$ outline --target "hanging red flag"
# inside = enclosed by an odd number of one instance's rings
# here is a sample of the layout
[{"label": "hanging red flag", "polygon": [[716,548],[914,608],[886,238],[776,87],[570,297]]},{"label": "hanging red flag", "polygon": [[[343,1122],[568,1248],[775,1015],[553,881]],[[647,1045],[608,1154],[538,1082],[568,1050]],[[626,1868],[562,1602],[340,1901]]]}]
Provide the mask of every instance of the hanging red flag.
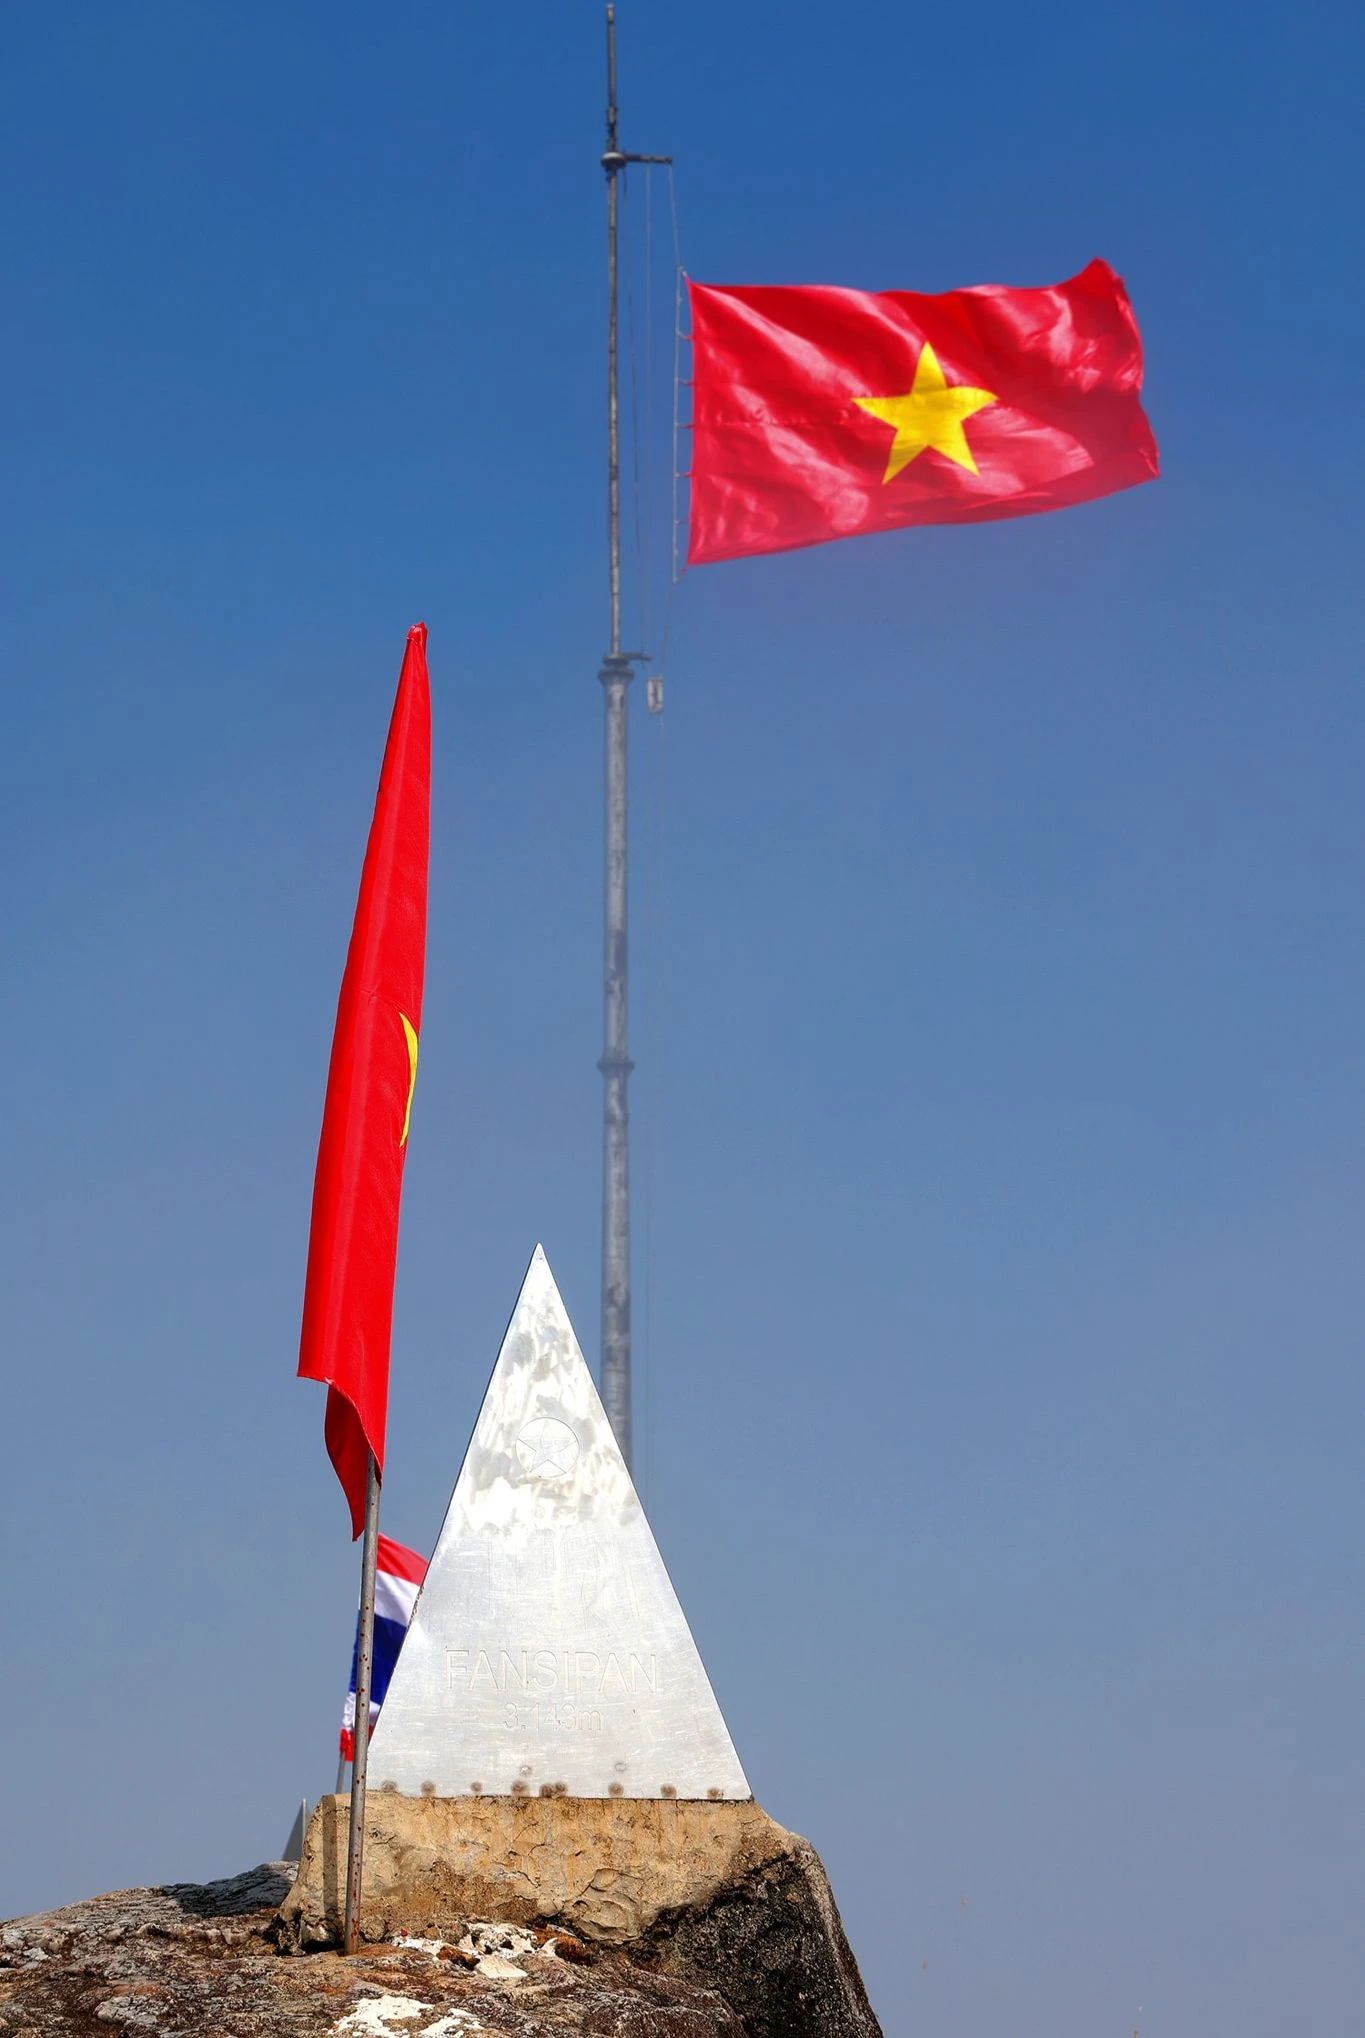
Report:
[{"label": "hanging red flag", "polygon": [[1159,473],[1156,443],[1140,403],[1143,352],[1123,281],[1105,263],[1096,260],[1071,281],[1042,290],[986,286],[933,295],[823,287],[719,288],[689,284],[695,366],[689,564],[781,550],[907,525],[996,519],[1063,507],[1146,481]]},{"label": "hanging red flag", "polygon": [[430,707],[425,624],[409,631],[362,872],[357,910],[339,998],[315,1180],[298,1373],[329,1384],[325,1426],[327,1450],[349,1503],[354,1537],[363,1531],[368,1453],[383,1467],[399,1206],[420,1033],[427,905],[430,784]]}]

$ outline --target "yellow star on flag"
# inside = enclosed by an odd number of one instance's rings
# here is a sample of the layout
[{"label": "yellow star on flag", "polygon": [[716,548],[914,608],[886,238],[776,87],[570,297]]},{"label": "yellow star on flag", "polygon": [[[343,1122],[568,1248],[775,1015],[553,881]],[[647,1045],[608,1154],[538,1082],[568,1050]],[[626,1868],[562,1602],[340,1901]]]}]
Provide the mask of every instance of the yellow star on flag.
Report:
[{"label": "yellow star on flag", "polygon": [[963,428],[966,419],[999,399],[990,391],[962,386],[948,386],[933,347],[926,341],[919,356],[912,389],[901,397],[860,396],[853,399],[862,410],[894,428],[895,434],[888,456],[883,485],[891,481],[922,452],[932,449],[975,474],[979,471]]},{"label": "yellow star on flag", "polygon": [[400,1148],[405,1145],[409,1137],[411,1109],[415,1086],[419,1046],[419,1037],[407,1015],[400,1010],[398,1015],[401,1022],[407,1048],[409,1064],[409,1079],[403,1124],[399,1141]]}]

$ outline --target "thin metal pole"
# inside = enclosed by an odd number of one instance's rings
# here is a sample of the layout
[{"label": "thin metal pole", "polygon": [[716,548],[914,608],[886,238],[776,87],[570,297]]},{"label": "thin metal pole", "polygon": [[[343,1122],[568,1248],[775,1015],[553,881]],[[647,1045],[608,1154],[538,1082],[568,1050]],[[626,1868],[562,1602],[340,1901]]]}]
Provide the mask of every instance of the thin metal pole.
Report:
[{"label": "thin metal pole", "polygon": [[372,1452],[368,1457],[359,1623],[358,1628],[356,1692],[344,1936],[344,1952],[354,1955],[359,1945],[365,1808],[372,1675],[380,1484],[376,1461]]},{"label": "thin metal pole", "polygon": [[631,1460],[631,1337],[628,1080],[632,1067],[628,1051],[628,692],[633,663],[621,653],[620,476],[618,350],[619,176],[628,159],[618,147],[614,5],[606,5],[608,104],[606,118],[606,150],[601,159],[607,182],[608,321],[608,381],[607,394],[610,647],[599,674],[604,691],[605,742],[604,1049],[598,1065],[604,1079],[601,1379],[604,1407],[628,1467]]},{"label": "thin metal pole", "polygon": [[608,287],[608,494],[610,637],[608,658],[615,661],[621,653],[620,490],[618,362],[618,305],[619,177],[628,159],[619,149],[616,95],[615,6],[606,5],[608,100],[606,115],[606,149],[601,160],[607,179]]},{"label": "thin metal pole", "polygon": [[619,178],[628,163],[671,164],[671,157],[624,152],[619,146],[616,89],[615,6],[606,5],[607,82],[606,149],[600,160],[607,179],[608,327],[607,431],[610,646],[598,675],[604,690],[605,743],[604,1050],[598,1065],[604,1079],[601,1383],[604,1406],[628,1467],[632,1456],[631,1367],[631,1307],[628,1080],[633,1068],[628,1049],[628,689],[639,653],[621,651],[621,558],[618,306]]},{"label": "thin metal pole", "polygon": [[632,1453],[631,1368],[631,1318],[628,1082],[633,1065],[628,1052],[627,691],[632,674],[628,662],[606,662],[600,675],[605,695],[605,917],[604,1050],[598,1065],[604,1077],[602,1300],[602,1395],[607,1415],[628,1467]]}]

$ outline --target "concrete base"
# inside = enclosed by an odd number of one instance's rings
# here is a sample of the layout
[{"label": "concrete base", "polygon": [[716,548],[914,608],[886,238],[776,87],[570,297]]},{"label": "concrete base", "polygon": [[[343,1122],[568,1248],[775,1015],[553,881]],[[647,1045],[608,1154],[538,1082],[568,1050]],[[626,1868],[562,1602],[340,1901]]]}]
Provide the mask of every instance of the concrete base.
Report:
[{"label": "concrete base", "polygon": [[[805,1846],[752,1802],[493,1797],[420,1799],[373,1790],[367,1798],[362,1917],[367,1938],[379,1939],[400,1930],[430,1936],[457,1936],[471,1918],[517,1923],[555,1920],[598,1945],[621,1945],[645,1935],[663,1913],[707,1904],[722,1890]],[[349,1797],[321,1799],[311,1820],[295,1885],[281,1910],[281,1921],[304,1947],[337,1942],[344,1914]]]},{"label": "concrete base", "polygon": [[[740,2018],[750,2038],[880,2038],[822,1866],[808,1843],[777,1825],[756,1803],[669,1800],[482,1797],[413,1798],[379,1790],[367,1797],[362,1932],[371,1944],[399,1932],[456,1941],[472,1922],[561,1924],[590,1945],[620,1949],[630,1961],[717,1990]],[[310,1824],[295,1885],[281,1907],[275,1937],[282,1950],[306,1951],[338,1943],[342,1929],[349,1799],[338,1795],[321,1800]]]}]

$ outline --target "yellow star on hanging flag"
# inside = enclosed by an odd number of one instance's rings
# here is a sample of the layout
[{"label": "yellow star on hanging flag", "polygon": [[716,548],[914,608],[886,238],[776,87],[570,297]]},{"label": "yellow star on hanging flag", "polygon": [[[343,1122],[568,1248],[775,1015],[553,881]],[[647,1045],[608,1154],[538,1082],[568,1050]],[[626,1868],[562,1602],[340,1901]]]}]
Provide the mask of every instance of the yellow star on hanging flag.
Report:
[{"label": "yellow star on hanging flag", "polygon": [[853,399],[859,408],[895,429],[882,482],[886,485],[925,450],[933,450],[975,474],[979,471],[963,428],[966,419],[999,399],[990,391],[964,386],[948,386],[933,347],[926,341],[919,356],[912,388],[906,395],[893,397],[860,396]]}]

